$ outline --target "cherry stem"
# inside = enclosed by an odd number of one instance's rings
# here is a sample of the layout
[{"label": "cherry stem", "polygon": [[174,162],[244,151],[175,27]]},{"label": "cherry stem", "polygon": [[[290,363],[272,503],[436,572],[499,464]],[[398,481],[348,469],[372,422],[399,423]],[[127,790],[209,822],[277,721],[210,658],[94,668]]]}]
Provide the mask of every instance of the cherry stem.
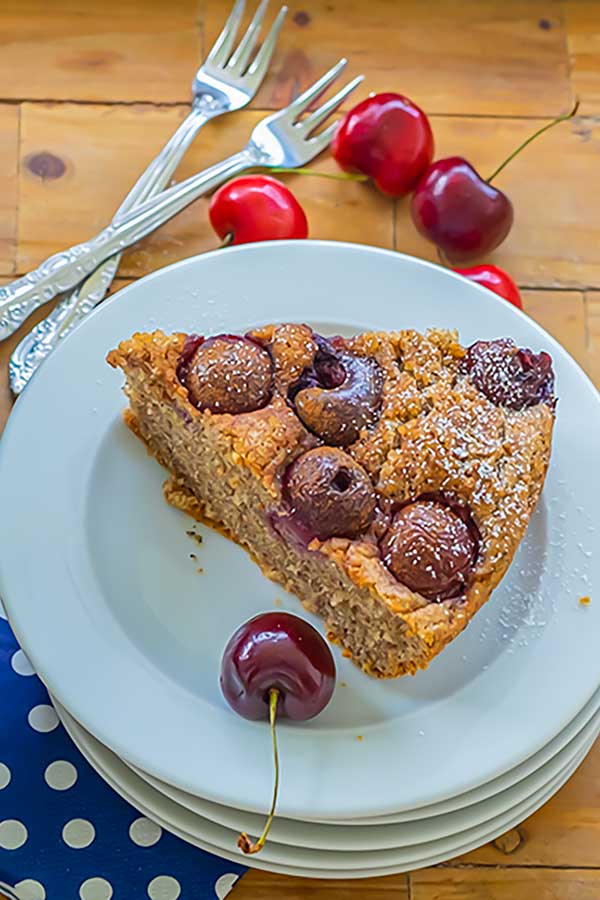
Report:
[{"label": "cherry stem", "polygon": [[437,255],[441,265],[447,268],[451,266],[443,251],[441,247],[436,246]]},{"label": "cherry stem", "polygon": [[228,246],[233,242],[234,238],[234,232],[230,232],[225,235],[225,236],[220,246],[220,249],[224,248]]},{"label": "cherry stem", "polygon": [[579,108],[580,103],[577,99],[572,109],[568,114],[557,118],[546,124],[535,132],[513,151],[487,179],[487,183],[491,183],[494,178],[526,147],[538,137],[546,131],[552,128],[559,123],[569,120],[575,116]]},{"label": "cherry stem", "polygon": [[238,841],[238,847],[246,854],[251,854],[258,853],[264,845],[268,836],[275,815],[279,786],[279,780],[280,772],[277,741],[276,726],[276,719],[277,705],[279,697],[279,690],[276,688],[271,688],[269,692],[269,717],[272,741],[275,774],[271,806],[263,831],[256,843],[252,842],[247,833],[240,834]]},{"label": "cherry stem", "polygon": [[369,176],[363,174],[353,173],[341,173],[324,172],[307,167],[290,168],[282,167],[273,167],[268,170],[277,173],[283,173],[307,175],[338,180],[364,182],[368,181]]}]

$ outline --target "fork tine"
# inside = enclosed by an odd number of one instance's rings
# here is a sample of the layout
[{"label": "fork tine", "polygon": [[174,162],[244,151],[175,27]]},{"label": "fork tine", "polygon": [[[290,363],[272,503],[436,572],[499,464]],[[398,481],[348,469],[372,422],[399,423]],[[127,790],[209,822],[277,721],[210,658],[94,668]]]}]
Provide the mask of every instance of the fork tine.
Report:
[{"label": "fork tine", "polygon": [[328,147],[332,140],[339,123],[336,121],[326,128],[325,130],[314,137],[309,139],[307,143],[314,151],[314,156],[320,153]]},{"label": "fork tine", "polygon": [[241,74],[245,69],[253,49],[255,45],[257,33],[261,26],[269,1],[270,0],[261,0],[253,18],[239,44],[233,53],[227,65],[227,69],[236,69]]},{"label": "fork tine", "polygon": [[299,95],[285,110],[286,118],[292,117],[296,117],[305,110],[310,103],[322,95],[343,70],[347,64],[347,60],[343,58],[311,86]]},{"label": "fork tine", "polygon": [[280,30],[288,10],[288,7],[284,5],[280,10],[271,28],[254,60],[248,69],[247,75],[255,76],[256,81],[261,81],[264,76],[269,65],[274,51],[278,36]]},{"label": "fork tine", "polygon": [[364,75],[359,75],[353,79],[344,87],[298,124],[298,128],[307,135],[313,131],[333,113],[340,107],[348,95],[353,92],[356,88],[364,79]]},{"label": "fork tine", "polygon": [[221,32],[212,47],[206,61],[208,63],[224,66],[231,52],[233,44],[245,7],[245,0],[236,0],[229,16]]}]

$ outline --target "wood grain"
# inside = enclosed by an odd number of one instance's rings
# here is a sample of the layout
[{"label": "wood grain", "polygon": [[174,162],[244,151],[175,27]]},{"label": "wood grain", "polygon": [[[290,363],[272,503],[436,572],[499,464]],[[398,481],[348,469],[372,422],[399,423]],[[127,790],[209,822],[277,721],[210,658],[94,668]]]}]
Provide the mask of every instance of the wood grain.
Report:
[{"label": "wood grain", "polygon": [[600,867],[600,742],[599,740],[575,774],[559,792],[544,806],[520,825],[509,842],[496,841],[459,858],[459,862],[513,866],[533,865],[542,866]]},{"label": "wood grain", "polygon": [[[597,120],[584,118],[562,123],[531,145],[498,176],[497,185],[512,199],[515,215],[514,226],[505,242],[482,262],[491,261],[506,269],[518,283],[533,286],[580,288],[598,285],[600,278],[600,257],[597,252],[600,241],[600,219],[595,211],[600,207],[600,181],[596,173],[600,148],[600,126]],[[485,178],[523,140],[535,131],[540,123],[523,120],[454,117],[433,119],[439,157],[457,155],[466,157]],[[396,249],[430,259],[436,259],[436,249],[416,232],[408,211],[408,202],[399,203],[396,238]]]},{"label": "wood grain", "polygon": [[[104,225],[138,175],[184,114],[185,109],[26,104],[22,106],[18,270],[24,272],[61,247],[84,239]],[[595,174],[600,146],[600,126],[590,118],[564,123],[545,135],[501,174],[497,183],[514,199],[515,225],[508,239],[489,259],[506,268],[520,283],[532,286],[582,288],[600,285],[600,259],[596,251],[600,241],[600,181]],[[299,176],[286,176],[307,212],[313,237],[366,242],[383,247],[392,245],[392,204],[368,185]],[[440,155],[455,153],[465,155],[485,174],[535,127],[524,120],[435,117],[434,122]],[[215,247],[217,242],[207,221],[207,200],[200,200],[125,256],[123,274],[140,275],[185,256]],[[178,178],[189,174],[242,146],[259,114],[247,112],[209,124],[182,165]],[[435,248],[417,234],[409,214],[408,201],[397,204],[395,248],[435,260]],[[37,160],[46,156],[58,159],[65,172],[56,178],[35,174]],[[337,171],[333,161],[324,155],[314,166],[325,171]],[[566,158],[570,177],[564,178]]]},{"label": "wood grain", "polygon": [[586,305],[586,336],[588,363],[586,370],[596,386],[600,389],[600,292],[591,292],[586,295],[585,301]]},{"label": "wood grain", "polygon": [[579,870],[572,868],[565,870],[545,869],[469,869],[437,868],[411,874],[411,900],[522,900],[593,900],[597,900],[600,895],[600,874],[596,871]]},{"label": "wood grain", "polygon": [[[23,104],[22,111],[19,238],[18,261],[19,271],[28,271],[54,251],[87,238],[107,224],[125,194],[185,114],[184,108],[166,108]],[[392,202],[359,183],[307,176],[285,176],[308,214],[312,237],[363,242],[391,248],[393,239]],[[138,276],[182,258],[216,247],[220,244],[207,219],[208,200],[201,199],[126,255],[120,271],[123,275]],[[261,113],[248,111],[208,124],[186,158],[177,177],[183,178],[242,148]],[[36,160],[45,154],[60,162],[65,171],[57,178],[44,178],[36,174]],[[335,162],[325,156],[314,163],[316,170],[336,171]]]},{"label": "wood grain", "polygon": [[[21,115],[21,145],[18,271],[26,271],[63,246],[83,240],[106,223],[133,182],[184,114],[184,108],[80,106],[69,104],[23,104]],[[596,250],[600,242],[600,180],[595,175],[600,144],[600,125],[589,118],[564,123],[542,137],[498,177],[498,185],[514,199],[515,225],[506,241],[489,259],[506,268],[520,284],[548,287],[600,287],[600,258]],[[365,242],[388,248],[392,243],[392,204],[368,185],[302,176],[285,176],[308,212],[312,237]],[[468,157],[482,173],[488,172],[536,126],[524,120],[434,117],[433,121],[440,155],[455,153]],[[123,274],[140,275],[181,258],[218,246],[207,220],[207,201],[202,199],[150,237],[124,259]],[[177,178],[184,177],[243,146],[259,113],[246,112],[208,124],[183,164]],[[398,203],[395,226],[397,250],[435,260],[436,250],[417,233],[410,217],[408,200]],[[65,171],[58,178],[35,174],[37,161],[48,156],[58,159]],[[316,162],[315,169],[338,171],[332,159],[325,156]]]},{"label": "wood grain", "polygon": [[[288,101],[342,56],[349,58],[349,74],[366,73],[365,91],[396,91],[407,94],[431,113],[522,115],[554,115],[570,106],[570,88],[568,80],[565,24],[561,4],[544,0],[486,0],[485,4],[475,0],[434,0],[425,4],[420,0],[382,0],[366,3],[362,0],[300,0],[289,4],[288,21],[281,34],[277,54],[268,77],[254,102],[254,107],[277,107]],[[209,47],[219,31],[229,7],[229,0],[208,0],[204,4],[205,28],[205,48]]]},{"label": "wood grain", "polygon": [[403,875],[357,881],[353,880],[334,880],[302,879],[273,875],[250,869],[237,883],[232,894],[235,900],[307,900],[339,900],[344,897],[355,896],[364,900],[411,900],[407,877]]},{"label": "wood grain", "polygon": [[573,357],[590,376],[593,368],[593,354],[588,346],[585,297],[581,292],[569,291],[546,291],[525,290],[521,292],[525,311],[553,336]]},{"label": "wood grain", "polygon": [[192,77],[201,60],[199,23],[197,19],[197,0],[173,0],[167,3],[142,0],[88,0],[84,3],[72,0],[3,0],[0,13],[0,97],[17,99],[109,101],[188,102]]},{"label": "wood grain", "polygon": [[600,115],[600,5],[594,0],[567,0],[566,11],[568,27],[568,44],[571,68],[571,80],[574,93],[580,98],[582,115]]},{"label": "wood grain", "polygon": [[17,170],[19,127],[19,108],[12,106],[0,105],[0,274],[10,274],[15,271],[16,253],[17,206],[17,193],[18,187]]}]

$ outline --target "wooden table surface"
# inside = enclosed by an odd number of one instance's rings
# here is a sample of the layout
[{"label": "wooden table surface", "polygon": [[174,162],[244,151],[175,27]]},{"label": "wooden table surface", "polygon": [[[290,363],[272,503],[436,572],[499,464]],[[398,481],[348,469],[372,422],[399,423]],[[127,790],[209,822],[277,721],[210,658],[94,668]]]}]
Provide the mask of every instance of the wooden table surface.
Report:
[{"label": "wooden table surface", "polygon": [[[498,185],[512,197],[516,222],[508,239],[492,257],[521,284],[526,310],[559,340],[599,386],[600,382],[600,2],[589,0],[289,0],[290,11],[269,76],[250,108],[208,126],[182,165],[182,177],[239,148],[262,110],[280,107],[343,54],[350,58],[349,72],[368,76],[358,94],[391,89],[408,94],[431,115],[438,156],[463,155],[487,174],[522,140],[548,119],[570,110],[576,95],[582,100],[578,117],[543,136],[499,176]],[[227,14],[230,0],[49,0],[4,0],[0,5],[0,275],[3,284],[32,268],[51,253],[86,238],[105,224],[132,183],[186,113],[191,76]],[[442,866],[395,877],[359,882],[313,882],[250,871],[234,889],[235,900],[344,900],[349,896],[374,900],[456,900],[600,900],[600,746],[599,742],[577,773],[550,803],[502,839]],[[412,228],[405,201],[393,203],[361,184],[295,176],[292,185],[309,216],[311,237],[365,242],[434,259],[434,251]],[[165,264],[216,246],[202,199],[124,256],[116,288]],[[10,410],[5,361],[21,333],[0,346],[0,428]],[[326,156],[314,164],[325,172],[336,168]]]}]

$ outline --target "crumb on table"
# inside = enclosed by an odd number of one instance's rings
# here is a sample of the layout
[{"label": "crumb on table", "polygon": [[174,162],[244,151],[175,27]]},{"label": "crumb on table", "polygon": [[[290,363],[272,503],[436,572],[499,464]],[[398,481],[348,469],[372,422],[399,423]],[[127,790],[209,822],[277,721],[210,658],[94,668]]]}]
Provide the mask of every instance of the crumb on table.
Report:
[{"label": "crumb on table", "polygon": [[579,598],[579,604],[583,606],[587,606],[591,604],[591,597],[589,596],[583,596]]}]

